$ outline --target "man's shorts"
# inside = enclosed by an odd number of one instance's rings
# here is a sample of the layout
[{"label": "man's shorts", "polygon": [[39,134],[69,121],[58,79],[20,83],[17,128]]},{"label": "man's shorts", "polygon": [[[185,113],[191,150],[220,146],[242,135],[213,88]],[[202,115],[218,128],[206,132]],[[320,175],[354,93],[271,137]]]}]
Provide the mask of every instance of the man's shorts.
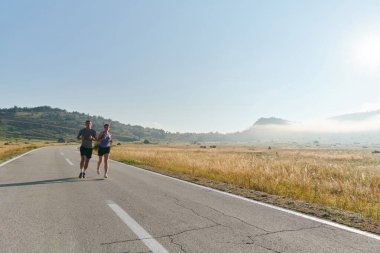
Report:
[{"label": "man's shorts", "polygon": [[99,147],[98,150],[98,156],[103,156],[105,154],[109,154],[110,152],[110,147]]},{"label": "man's shorts", "polygon": [[90,148],[86,148],[82,146],[80,148],[80,152],[81,156],[86,156],[89,160],[92,156],[92,150],[94,149]]}]

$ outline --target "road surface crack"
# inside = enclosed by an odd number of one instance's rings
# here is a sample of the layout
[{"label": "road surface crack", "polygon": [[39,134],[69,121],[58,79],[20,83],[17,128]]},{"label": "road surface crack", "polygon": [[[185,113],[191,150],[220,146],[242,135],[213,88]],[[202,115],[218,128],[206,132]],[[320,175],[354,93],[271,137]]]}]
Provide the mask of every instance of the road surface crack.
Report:
[{"label": "road surface crack", "polygon": [[232,218],[237,220],[243,223],[244,224],[252,227],[266,232],[271,232],[269,231],[268,231],[262,228],[255,225],[249,223],[237,217],[230,215],[226,214],[223,212],[207,205],[204,205],[207,207],[218,213],[222,214],[224,216]]},{"label": "road surface crack", "polygon": [[177,245],[180,249],[182,252],[186,252],[181,244],[177,243],[174,241],[176,236],[183,234],[188,232],[197,231],[203,230],[216,227],[222,225],[216,224],[215,225],[199,228],[185,230],[180,232],[168,235],[157,237],[158,238],[163,238],[168,237],[171,241],[171,243]]},{"label": "road surface crack", "polygon": [[317,229],[323,227],[323,224],[317,226],[304,228],[296,229],[292,229],[276,231],[266,233],[257,235],[256,235],[252,238],[254,239],[258,237],[266,236],[280,233],[289,232],[296,232],[306,230]]},{"label": "road surface crack", "polygon": [[210,226],[204,227],[191,229],[185,230],[182,231],[177,233],[166,235],[161,236],[159,237],[155,237],[157,238],[172,237],[177,236],[181,234],[194,231],[198,231],[207,229],[217,227],[221,225],[212,225]]},{"label": "road surface crack", "polygon": [[153,239],[168,238],[172,241],[170,242],[180,247],[180,249],[184,252],[186,252],[180,244],[174,242],[174,237],[184,233],[195,231],[198,231],[206,229],[216,227],[221,225],[216,224],[214,225],[205,227],[197,228],[190,229],[181,231],[177,233],[165,235],[154,237],[144,238],[140,238],[124,240],[110,242],[104,243],[99,244],[103,246],[106,245],[110,245],[114,244],[123,243],[133,242],[145,240],[149,239]]},{"label": "road surface crack", "polygon": [[244,243],[247,244],[258,246],[267,250],[277,253],[281,253],[281,252],[268,247],[262,245],[255,242],[254,239],[255,237],[256,239],[256,235],[253,239],[252,236],[248,236],[248,238],[252,241],[249,243]]},{"label": "road surface crack", "polygon": [[178,246],[181,251],[182,252],[186,253],[186,251],[183,246],[179,243],[174,242],[174,238],[173,237],[169,237],[170,241],[170,243],[171,243]]},{"label": "road surface crack", "polygon": [[[181,204],[181,202],[180,200],[176,198],[171,196],[166,196],[175,200],[175,204],[193,212],[194,214],[198,216],[206,219],[218,225],[232,229],[232,228],[222,224],[221,224],[207,217],[201,215],[193,209],[185,206],[186,205]],[[203,205],[206,207],[224,216],[232,218],[237,220],[247,225],[265,232],[271,232],[262,228],[249,223],[237,217],[223,213],[223,212],[207,205]]]},{"label": "road surface crack", "polygon": [[121,253],[152,253],[152,251],[136,252],[128,251],[124,252]]},{"label": "road surface crack", "polygon": [[202,215],[193,209],[184,205],[185,204],[181,204],[181,201],[178,199],[172,196],[165,195],[167,196],[165,197],[171,198],[175,200],[175,204],[187,210],[189,210],[194,214],[197,216],[201,217],[215,224],[215,225],[224,226],[224,225],[219,223],[208,217]]},{"label": "road surface crack", "polygon": [[296,229],[281,230],[279,231],[270,232],[253,236],[248,236],[248,237],[251,241],[251,243],[245,243],[248,244],[252,244],[277,253],[281,253],[281,252],[265,246],[260,244],[255,241],[256,238],[271,235],[287,232],[296,232],[306,230],[317,229],[323,227],[323,224],[320,225],[312,227]]},{"label": "road surface crack", "polygon": [[124,240],[109,242],[101,243],[100,245],[104,246],[105,245],[109,245],[121,243],[125,243],[139,241],[146,239],[153,239],[151,238],[135,238],[137,239],[132,239]]}]

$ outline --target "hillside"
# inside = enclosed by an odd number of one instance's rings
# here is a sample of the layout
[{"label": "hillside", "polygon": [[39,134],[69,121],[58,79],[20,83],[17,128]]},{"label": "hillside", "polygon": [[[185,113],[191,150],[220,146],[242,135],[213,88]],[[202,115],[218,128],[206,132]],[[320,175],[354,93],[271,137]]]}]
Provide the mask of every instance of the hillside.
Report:
[{"label": "hillside", "polygon": [[67,141],[75,141],[76,136],[80,128],[84,127],[84,120],[91,119],[93,123],[93,128],[97,131],[103,129],[104,122],[110,123],[113,136],[115,140],[122,141],[141,141],[146,139],[152,142],[176,141],[187,142],[192,142],[215,141],[225,140],[225,135],[214,133],[197,134],[193,133],[171,133],[160,129],[148,128],[136,125],[125,124],[98,116],[92,116],[87,114],[76,112],[69,112],[65,110],[57,108],[52,108],[48,106],[39,106],[41,107],[27,108],[14,107],[12,108],[0,109],[0,139],[9,139],[14,138],[33,139],[56,140],[63,138]]},{"label": "hillside", "polygon": [[109,122],[112,127],[112,132],[115,139],[122,141],[134,141],[147,139],[154,140],[161,140],[166,138],[166,133],[162,130],[155,129],[138,126],[126,125],[116,121],[97,116],[91,116],[83,113],[75,112],[68,112],[65,110],[44,106],[32,108],[25,108],[15,107],[7,109],[0,109],[0,137],[7,138],[49,139],[56,140],[61,137],[69,141],[74,141],[80,128],[83,128],[85,119],[91,119],[93,123],[93,128],[97,131],[102,130],[104,122]]}]

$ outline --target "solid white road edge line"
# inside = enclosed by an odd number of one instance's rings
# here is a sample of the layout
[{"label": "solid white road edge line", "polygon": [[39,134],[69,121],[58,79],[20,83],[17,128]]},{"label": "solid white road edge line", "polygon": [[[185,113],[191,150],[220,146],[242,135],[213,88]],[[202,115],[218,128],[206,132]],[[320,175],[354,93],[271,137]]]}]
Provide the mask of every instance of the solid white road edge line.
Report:
[{"label": "solid white road edge line", "polygon": [[15,157],[0,164],[0,167],[2,167],[9,163],[10,163],[17,159],[22,157],[35,151],[39,149],[42,149],[40,148],[36,149],[34,149],[30,151],[27,152]]},{"label": "solid white road edge line", "polygon": [[121,219],[138,237],[153,253],[168,253],[168,251],[159,243],[142,227],[131,217],[119,206],[111,200],[109,200],[105,202],[107,203],[107,204]]},{"label": "solid white road edge line", "polygon": [[65,158],[66,161],[72,166],[73,166],[73,163],[67,158]]},{"label": "solid white road edge line", "polygon": [[200,188],[219,193],[235,198],[236,198],[256,204],[277,210],[297,216],[314,221],[331,226],[337,228],[350,232],[358,234],[372,238],[380,241],[380,236],[375,234],[357,229],[344,225],[305,214],[295,211],[279,207],[269,204],[246,198],[241,196],[211,188],[175,178],[155,172],[143,169],[117,161],[111,159],[111,161],[140,170],[174,180],[184,183],[192,185]]}]

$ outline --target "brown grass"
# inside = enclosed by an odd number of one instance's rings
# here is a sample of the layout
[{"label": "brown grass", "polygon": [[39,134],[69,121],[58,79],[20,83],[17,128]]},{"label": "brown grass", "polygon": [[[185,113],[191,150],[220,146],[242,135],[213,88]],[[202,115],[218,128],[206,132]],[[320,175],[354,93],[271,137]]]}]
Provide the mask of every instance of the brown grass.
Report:
[{"label": "brown grass", "polygon": [[11,158],[17,155],[28,151],[36,148],[49,145],[50,144],[42,141],[22,142],[11,142],[3,141],[1,142],[0,143],[0,162]]},{"label": "brown grass", "polygon": [[132,144],[113,147],[111,158],[130,164],[145,165],[167,171],[189,175],[228,183],[236,186],[291,198],[338,208],[358,213],[365,217],[380,221],[380,159],[368,152],[356,150],[297,149],[250,149],[246,147],[219,147],[215,149],[201,149],[196,146],[175,146],[141,145]]}]

